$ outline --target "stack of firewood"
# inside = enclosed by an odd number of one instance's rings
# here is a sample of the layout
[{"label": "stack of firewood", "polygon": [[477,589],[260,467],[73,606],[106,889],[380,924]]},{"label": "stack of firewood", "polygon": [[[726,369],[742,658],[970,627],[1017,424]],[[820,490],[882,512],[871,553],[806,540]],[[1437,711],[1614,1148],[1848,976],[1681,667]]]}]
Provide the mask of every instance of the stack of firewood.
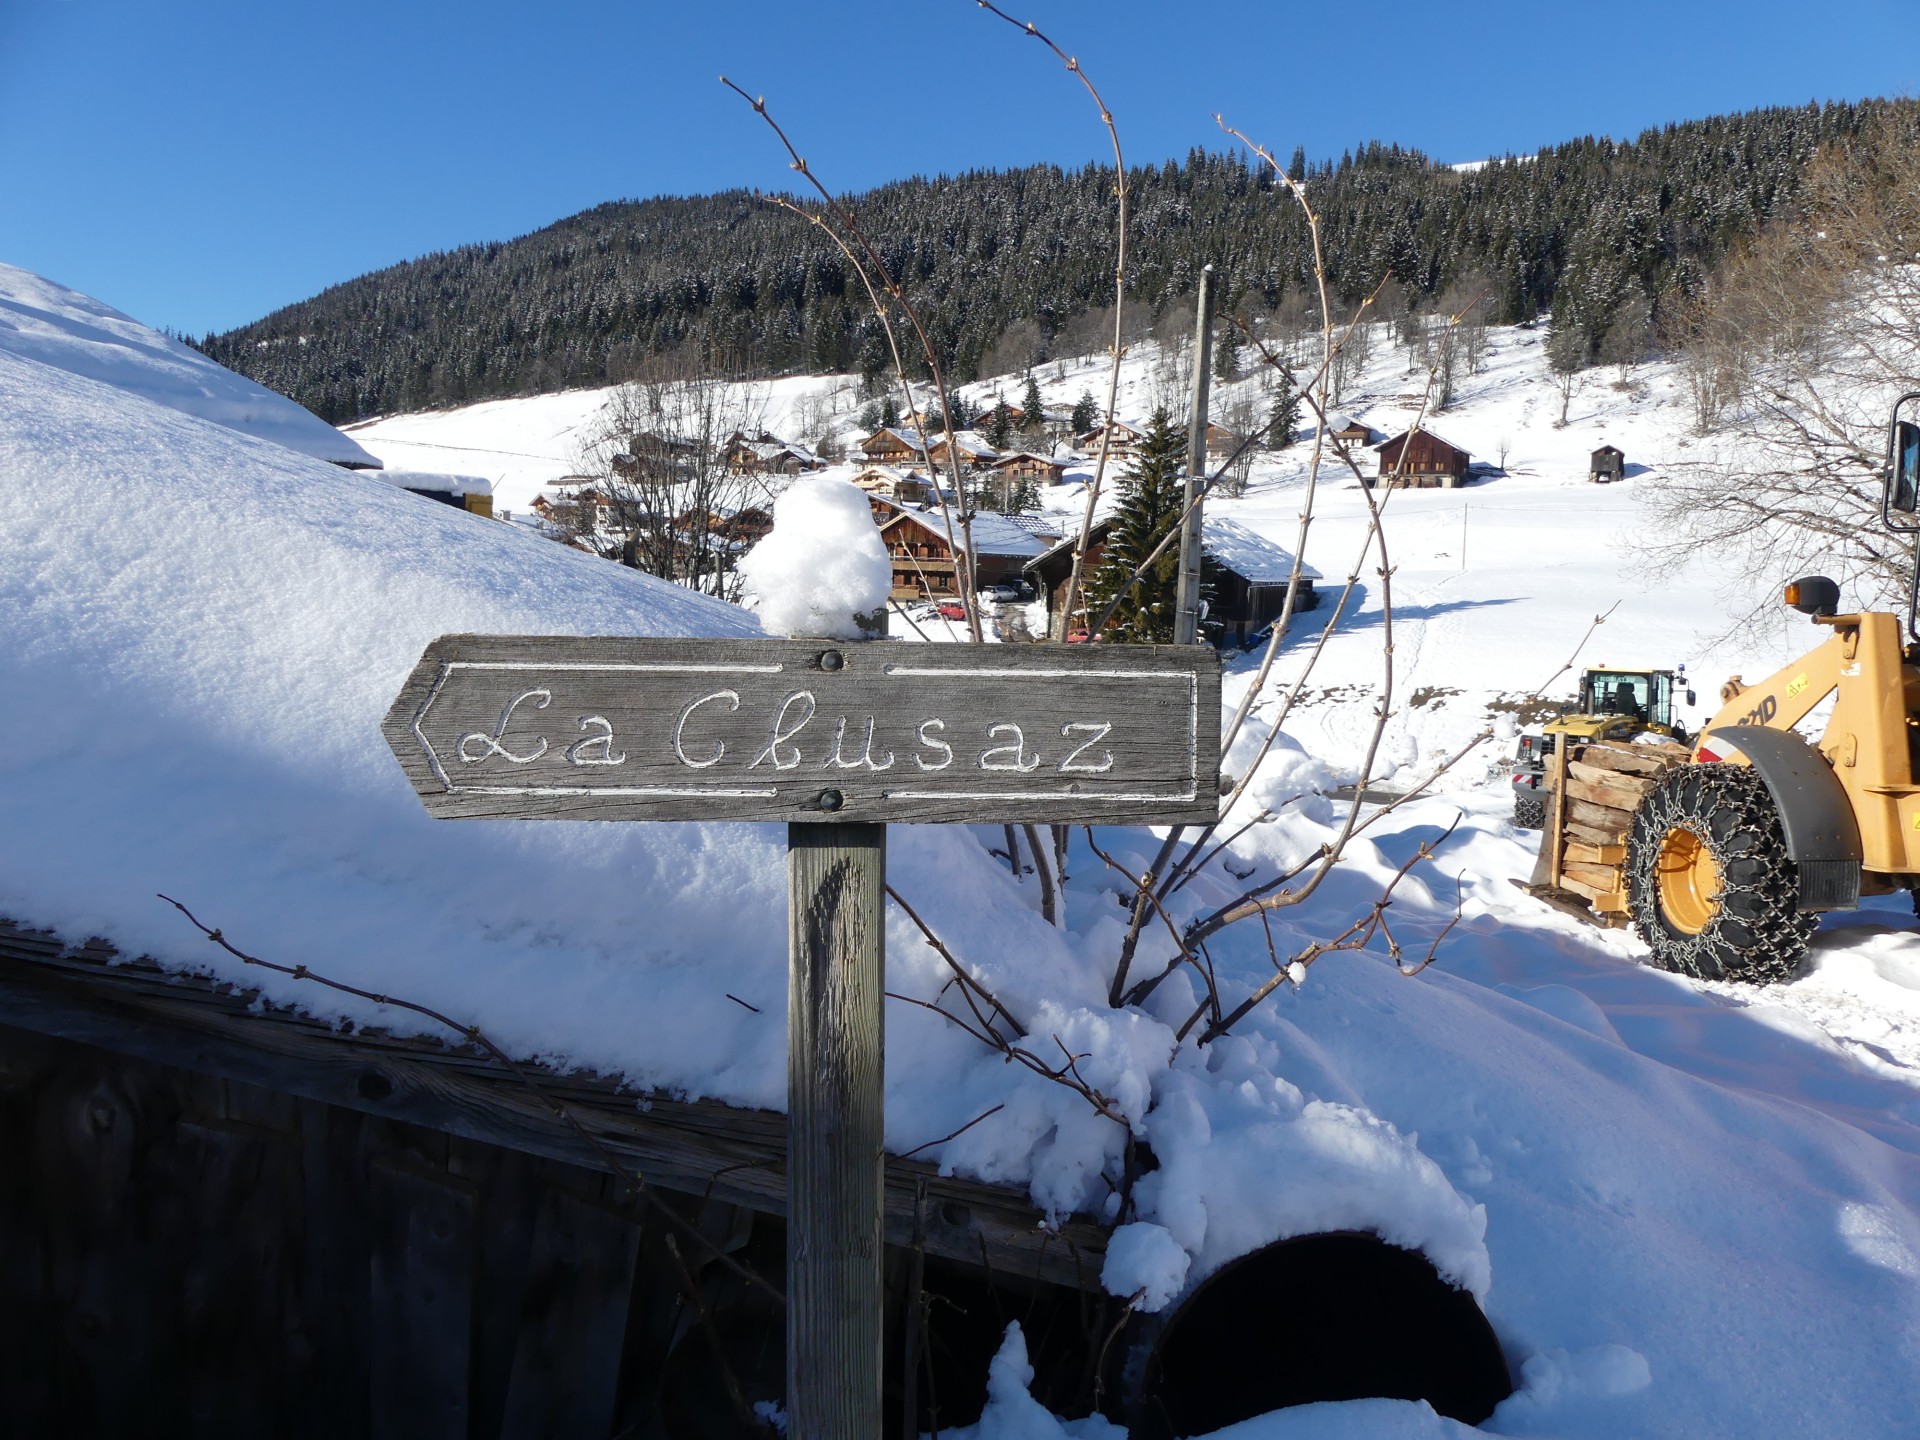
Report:
[{"label": "stack of firewood", "polygon": [[1665,771],[1690,760],[1690,748],[1676,743],[1633,743],[1596,740],[1570,752],[1564,773],[1565,803],[1561,827],[1562,849],[1558,879],[1563,887],[1589,899],[1601,913],[1625,914],[1623,868],[1634,812]]}]

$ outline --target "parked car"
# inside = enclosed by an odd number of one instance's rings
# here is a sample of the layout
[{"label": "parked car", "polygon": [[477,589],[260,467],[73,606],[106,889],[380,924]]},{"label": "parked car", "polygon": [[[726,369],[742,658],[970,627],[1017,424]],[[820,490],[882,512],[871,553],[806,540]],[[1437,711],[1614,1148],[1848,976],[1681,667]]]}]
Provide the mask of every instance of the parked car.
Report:
[{"label": "parked car", "polygon": [[957,601],[941,601],[936,608],[938,616],[947,620],[962,621],[966,620],[966,611],[964,605]]}]

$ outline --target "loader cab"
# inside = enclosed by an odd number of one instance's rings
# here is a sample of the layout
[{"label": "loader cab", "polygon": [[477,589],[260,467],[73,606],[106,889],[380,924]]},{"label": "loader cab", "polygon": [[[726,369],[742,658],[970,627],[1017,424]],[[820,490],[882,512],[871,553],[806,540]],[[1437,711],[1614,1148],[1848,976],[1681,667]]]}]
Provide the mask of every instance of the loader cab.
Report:
[{"label": "loader cab", "polygon": [[1624,716],[1646,727],[1671,733],[1679,728],[1674,711],[1674,672],[1594,669],[1583,672],[1578,713],[1594,716]]}]

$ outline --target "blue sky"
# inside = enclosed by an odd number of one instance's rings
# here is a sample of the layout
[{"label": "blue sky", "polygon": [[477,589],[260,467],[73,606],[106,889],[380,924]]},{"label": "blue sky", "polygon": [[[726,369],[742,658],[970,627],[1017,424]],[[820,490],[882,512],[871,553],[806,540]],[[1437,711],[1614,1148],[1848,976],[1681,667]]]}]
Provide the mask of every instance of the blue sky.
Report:
[{"label": "blue sky", "polygon": [[[0,258],[77,287],[148,322],[194,333],[233,326],[373,268],[459,243],[510,238],[607,199],[787,184],[782,154],[718,74],[765,95],[828,183],[851,190],[913,173],[1104,158],[1107,145],[1089,101],[1042,48],[965,0],[681,0],[379,0],[0,0]],[[1129,162],[1157,161],[1225,143],[1210,118],[1216,110],[1284,155],[1300,144],[1317,160],[1377,137],[1454,162],[1761,105],[1920,92],[1920,29],[1913,0],[1853,0],[1838,5],[1620,0],[1610,6],[1501,0],[1455,7],[1390,0],[1308,5],[1242,0],[1176,5],[1145,0],[1028,0],[1005,8],[1037,22],[1083,61],[1116,114]]]}]

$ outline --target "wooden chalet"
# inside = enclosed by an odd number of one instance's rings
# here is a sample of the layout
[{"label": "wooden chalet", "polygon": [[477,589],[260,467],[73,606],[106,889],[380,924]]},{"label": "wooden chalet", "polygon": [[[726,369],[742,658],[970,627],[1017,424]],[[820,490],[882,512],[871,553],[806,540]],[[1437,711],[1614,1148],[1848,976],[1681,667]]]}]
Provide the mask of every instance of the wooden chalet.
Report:
[{"label": "wooden chalet", "polygon": [[851,477],[852,483],[870,495],[880,497],[905,507],[932,505],[936,499],[935,488],[926,475],[917,469],[904,471],[890,466],[871,464],[862,468]]},{"label": "wooden chalet", "polygon": [[1107,425],[1084,433],[1075,439],[1077,448],[1089,454],[1098,454],[1103,434],[1109,437],[1109,458],[1127,460],[1136,457],[1146,438],[1146,427],[1142,424],[1116,418]]},{"label": "wooden chalet", "polygon": [[1376,448],[1379,456],[1378,479],[1383,479],[1393,488],[1453,488],[1463,483],[1471,465],[1471,454],[1425,429],[1417,427],[1383,442]]},{"label": "wooden chalet", "polygon": [[[893,560],[893,598],[904,600],[957,597],[959,593],[957,547],[948,540],[946,523],[938,513],[901,510],[881,525],[881,535]],[[1051,537],[1030,527],[1029,517],[1010,517],[983,511],[972,516],[969,523],[974,554],[974,581],[976,589],[1019,579],[1026,564],[1046,549]],[[958,516],[954,517],[954,542],[964,543]]]},{"label": "wooden chalet", "polygon": [[1590,457],[1589,477],[1592,482],[1601,483],[1624,479],[1624,453],[1618,447],[1607,445],[1594,450]]},{"label": "wooden chalet", "polygon": [[807,448],[766,435],[753,439],[737,434],[727,442],[723,454],[725,466],[729,473],[737,475],[797,475],[825,468],[824,463]]},{"label": "wooden chalet", "polygon": [[1224,459],[1233,454],[1240,445],[1244,437],[1238,433],[1220,424],[1209,421],[1206,433],[1206,454],[1211,459]]},{"label": "wooden chalet", "polygon": [[1002,455],[988,467],[997,475],[1012,481],[1031,481],[1036,484],[1052,485],[1062,483],[1066,467],[1063,461],[1031,452],[1017,451]]},{"label": "wooden chalet", "polygon": [[948,435],[943,435],[930,446],[928,456],[934,466],[944,468],[948,465],[950,453],[963,469],[985,469],[1001,458],[1001,452],[992,447],[975,431],[958,431]]},{"label": "wooden chalet", "polygon": [[1370,426],[1350,417],[1334,416],[1329,422],[1328,435],[1330,439],[1350,445],[1372,446],[1375,442],[1376,433]]},{"label": "wooden chalet", "polygon": [[922,451],[919,435],[914,431],[884,426],[857,443],[857,448],[867,462],[894,465],[908,464],[921,459]]}]

